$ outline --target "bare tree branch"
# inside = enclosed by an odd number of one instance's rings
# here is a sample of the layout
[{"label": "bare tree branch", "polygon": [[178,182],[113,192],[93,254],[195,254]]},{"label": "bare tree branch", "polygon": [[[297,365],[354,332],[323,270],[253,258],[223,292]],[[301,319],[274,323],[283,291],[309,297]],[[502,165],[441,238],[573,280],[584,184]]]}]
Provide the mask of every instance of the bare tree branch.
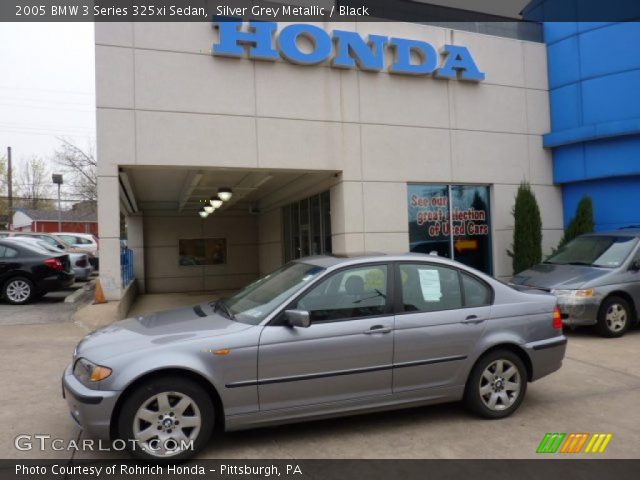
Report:
[{"label": "bare tree branch", "polygon": [[54,153],[53,159],[63,170],[63,172],[68,180],[64,182],[72,187],[74,194],[86,200],[97,200],[97,163],[92,146],[84,150],[65,138],[57,137],[61,144],[60,148]]},{"label": "bare tree branch", "polygon": [[50,180],[48,171],[45,162],[36,156],[33,156],[21,164],[17,175],[18,179],[17,192],[25,200],[29,207],[34,209],[51,207],[50,203],[46,200],[50,192]]}]

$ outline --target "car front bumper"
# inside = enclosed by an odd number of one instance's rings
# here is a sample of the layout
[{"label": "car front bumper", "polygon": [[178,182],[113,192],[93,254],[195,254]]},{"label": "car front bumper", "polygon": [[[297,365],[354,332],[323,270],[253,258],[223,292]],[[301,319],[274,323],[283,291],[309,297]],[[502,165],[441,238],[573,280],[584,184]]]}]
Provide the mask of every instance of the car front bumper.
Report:
[{"label": "car front bumper", "polygon": [[71,416],[78,426],[84,430],[88,436],[104,440],[110,442],[110,430],[111,418],[117,401],[121,392],[117,391],[103,391],[90,389],[82,384],[72,373],[72,363],[65,370],[62,379],[62,391],[63,397],[67,402]]},{"label": "car front bumper", "polygon": [[566,352],[567,342],[567,337],[563,335],[539,341],[528,343],[524,346],[531,361],[532,371],[532,376],[531,381],[535,381],[560,369]]},{"label": "car front bumper", "polygon": [[600,304],[600,297],[579,298],[568,296],[557,296],[558,306],[562,315],[562,321],[564,325],[570,327],[588,325],[595,325],[597,321]]}]

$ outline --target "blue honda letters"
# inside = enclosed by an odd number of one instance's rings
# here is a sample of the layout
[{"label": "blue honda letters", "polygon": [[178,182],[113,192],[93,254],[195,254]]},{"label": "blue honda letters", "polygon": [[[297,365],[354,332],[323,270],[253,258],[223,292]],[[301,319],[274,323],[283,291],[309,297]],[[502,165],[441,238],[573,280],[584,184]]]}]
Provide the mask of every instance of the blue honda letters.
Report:
[{"label": "blue honda letters", "polygon": [[[356,68],[369,71],[382,71],[385,67],[385,51],[389,51],[392,56],[392,63],[388,69],[389,73],[415,75],[432,75],[438,78],[483,81],[486,75],[479,70],[469,50],[464,46],[444,45],[439,54],[432,45],[423,41],[372,35],[365,40],[356,32],[333,30],[330,34],[318,27],[310,24],[291,24],[278,31],[277,22],[248,22],[248,28],[243,29],[243,22],[239,20],[235,21],[213,21],[219,31],[219,42],[213,45],[213,55],[233,57],[243,57],[248,49],[248,58],[263,60],[276,60],[281,57],[290,62],[305,65],[315,65],[329,60],[332,67],[349,69]],[[311,45],[310,49],[302,49],[300,39]]]}]

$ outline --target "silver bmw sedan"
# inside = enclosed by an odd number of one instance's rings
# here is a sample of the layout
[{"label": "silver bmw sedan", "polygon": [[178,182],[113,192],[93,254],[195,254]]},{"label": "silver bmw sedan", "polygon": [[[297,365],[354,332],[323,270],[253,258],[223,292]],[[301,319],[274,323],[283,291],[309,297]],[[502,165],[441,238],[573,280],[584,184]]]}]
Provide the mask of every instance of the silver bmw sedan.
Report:
[{"label": "silver bmw sedan", "polygon": [[229,431],[304,420],[463,400],[470,410],[486,418],[503,418],[515,412],[523,401],[528,383],[560,369],[567,345],[555,296],[535,290],[519,291],[462,264],[435,256],[409,254],[396,256],[374,256],[354,258],[312,257],[294,261],[253,283],[230,298],[176,310],[127,319],[91,333],[79,343],[63,376],[63,391],[73,418],[92,437],[124,440],[132,456],[148,459],[186,459],[205,446],[216,424]]}]

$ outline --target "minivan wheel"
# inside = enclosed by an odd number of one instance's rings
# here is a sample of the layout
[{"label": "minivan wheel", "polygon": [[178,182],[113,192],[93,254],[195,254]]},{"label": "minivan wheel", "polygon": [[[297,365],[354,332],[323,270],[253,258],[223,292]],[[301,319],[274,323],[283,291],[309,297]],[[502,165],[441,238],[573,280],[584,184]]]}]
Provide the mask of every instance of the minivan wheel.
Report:
[{"label": "minivan wheel", "polygon": [[34,298],[36,292],[33,283],[28,279],[24,277],[16,277],[8,280],[5,284],[3,290],[3,297],[10,303],[16,305],[26,304]]},{"label": "minivan wheel", "polygon": [[117,422],[119,437],[125,441],[129,452],[132,456],[143,459],[180,461],[191,457],[201,450],[212,435],[214,424],[214,405],[208,393],[194,381],[178,377],[163,377],[150,380],[139,386],[124,402]]},{"label": "minivan wheel", "polygon": [[631,308],[628,302],[623,298],[615,296],[611,296],[604,301],[599,309],[598,318],[596,329],[601,336],[611,338],[620,337],[625,334],[629,327],[631,322]]},{"label": "minivan wheel", "polygon": [[514,353],[508,350],[496,350],[480,358],[474,367],[469,377],[465,392],[465,404],[473,412],[486,418],[495,419],[507,417],[517,410],[524,398],[527,386],[527,372],[522,360]]}]

